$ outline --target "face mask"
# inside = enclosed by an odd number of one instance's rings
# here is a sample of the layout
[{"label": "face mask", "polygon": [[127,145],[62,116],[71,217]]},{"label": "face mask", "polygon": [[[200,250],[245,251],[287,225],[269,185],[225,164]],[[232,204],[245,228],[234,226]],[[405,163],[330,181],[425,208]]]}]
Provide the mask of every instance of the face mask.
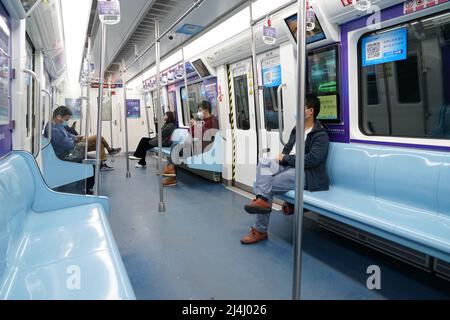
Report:
[{"label": "face mask", "polygon": [[65,126],[69,126],[69,121],[67,120],[68,121],[64,121],[62,125]]},{"label": "face mask", "polygon": [[199,111],[197,114],[197,117],[201,120],[205,119],[204,118],[204,116],[203,112]]}]

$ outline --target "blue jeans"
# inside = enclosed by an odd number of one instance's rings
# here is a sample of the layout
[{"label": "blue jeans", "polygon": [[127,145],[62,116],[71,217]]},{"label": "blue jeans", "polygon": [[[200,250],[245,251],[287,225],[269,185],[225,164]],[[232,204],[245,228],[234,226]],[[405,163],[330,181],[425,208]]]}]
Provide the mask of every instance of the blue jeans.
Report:
[{"label": "blue jeans", "polygon": [[[257,169],[256,183],[254,190],[255,194],[268,199],[269,203],[272,203],[273,198],[273,194],[281,194],[294,189],[296,176],[295,168],[281,165],[277,160],[264,158],[260,160]],[[257,214],[255,229],[261,232],[267,232],[270,219],[270,214]]]}]

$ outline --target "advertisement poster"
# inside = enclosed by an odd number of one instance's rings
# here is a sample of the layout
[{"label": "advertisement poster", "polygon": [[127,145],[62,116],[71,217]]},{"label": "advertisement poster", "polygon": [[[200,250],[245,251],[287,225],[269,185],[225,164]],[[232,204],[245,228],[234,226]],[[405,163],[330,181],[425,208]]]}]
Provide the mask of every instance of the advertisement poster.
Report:
[{"label": "advertisement poster", "polygon": [[70,108],[73,114],[72,118],[73,120],[77,120],[80,119],[81,115],[81,109],[82,103],[81,99],[72,99],[66,98],[65,101],[65,105]]},{"label": "advertisement poster", "polygon": [[282,81],[282,74],[281,65],[277,65],[268,68],[264,68],[263,71],[263,85],[268,88],[273,87],[277,87],[281,85]]},{"label": "advertisement poster", "polygon": [[327,96],[320,96],[318,97],[321,103],[321,108],[320,113],[318,117],[319,120],[338,120],[338,99],[337,95],[329,95]]},{"label": "advertisement poster", "polygon": [[374,65],[386,63],[395,61],[404,60],[407,58],[407,28],[401,28],[399,29],[384,33],[367,37],[362,40],[362,53],[363,65],[364,67]]},{"label": "advertisement poster", "polygon": [[127,99],[127,104],[126,102],[127,108],[127,117],[130,118],[139,118],[141,117],[141,113],[140,100],[138,99]]}]

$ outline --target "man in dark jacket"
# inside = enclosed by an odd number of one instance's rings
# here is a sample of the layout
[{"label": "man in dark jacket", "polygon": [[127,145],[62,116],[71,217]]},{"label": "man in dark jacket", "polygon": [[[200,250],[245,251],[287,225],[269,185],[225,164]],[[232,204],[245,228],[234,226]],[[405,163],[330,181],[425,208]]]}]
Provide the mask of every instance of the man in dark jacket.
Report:
[{"label": "man in dark jacket", "polygon": [[[241,239],[241,244],[252,244],[268,238],[267,232],[269,224],[272,205],[273,194],[280,194],[294,189],[296,176],[295,166],[296,158],[296,129],[295,126],[291,133],[289,141],[286,145],[281,155],[276,159],[261,159],[257,169],[257,175],[255,187],[256,198],[249,204],[245,206],[245,210],[251,214],[257,214],[256,225],[252,227],[248,235]],[[327,131],[321,123],[316,119],[320,112],[320,101],[316,95],[306,95],[305,118],[305,189],[312,192],[317,191],[324,191],[329,189],[329,180],[327,176],[325,167],[329,144],[329,139]]]}]

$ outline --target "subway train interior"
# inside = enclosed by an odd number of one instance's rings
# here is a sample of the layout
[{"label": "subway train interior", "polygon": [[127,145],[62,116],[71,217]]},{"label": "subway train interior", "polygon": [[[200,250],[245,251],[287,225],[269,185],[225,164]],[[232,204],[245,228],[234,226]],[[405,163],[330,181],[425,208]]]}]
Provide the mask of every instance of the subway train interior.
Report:
[{"label": "subway train interior", "polygon": [[450,299],[450,0],[38,0],[0,0],[0,300],[347,300]]}]

